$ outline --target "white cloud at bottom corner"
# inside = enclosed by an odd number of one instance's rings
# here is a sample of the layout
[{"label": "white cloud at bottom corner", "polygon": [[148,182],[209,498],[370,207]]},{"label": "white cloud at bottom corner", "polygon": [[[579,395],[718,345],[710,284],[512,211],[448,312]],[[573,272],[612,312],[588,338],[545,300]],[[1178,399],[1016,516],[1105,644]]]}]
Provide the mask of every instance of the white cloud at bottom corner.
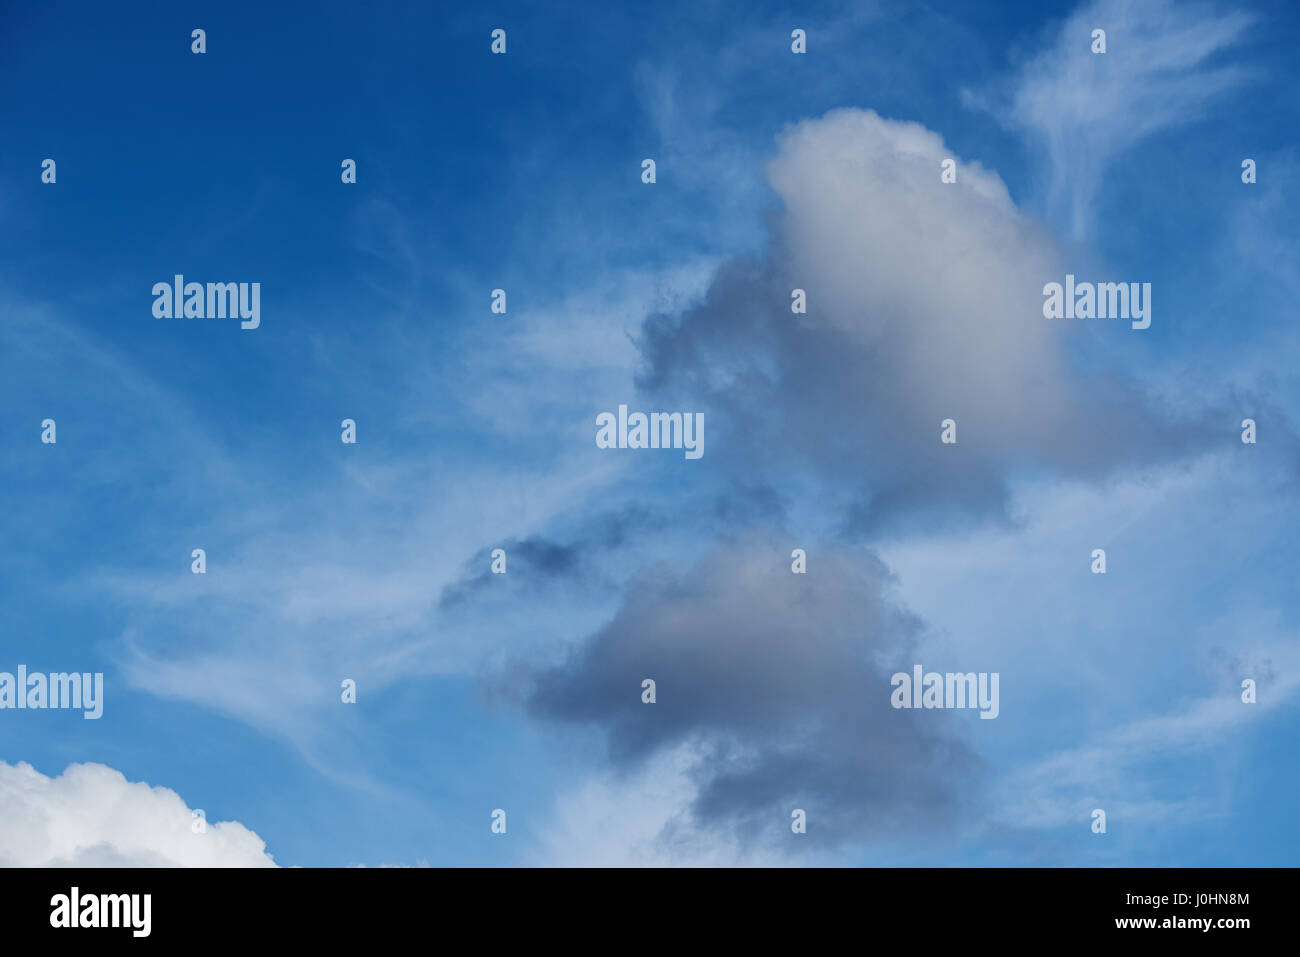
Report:
[{"label": "white cloud at bottom corner", "polygon": [[0,761],[0,867],[275,867],[262,838],[239,822],[210,822],[202,833],[193,832],[193,811],[175,791],[128,780],[121,772],[98,763],[71,764],[57,777],[48,777],[22,761],[13,765]]}]

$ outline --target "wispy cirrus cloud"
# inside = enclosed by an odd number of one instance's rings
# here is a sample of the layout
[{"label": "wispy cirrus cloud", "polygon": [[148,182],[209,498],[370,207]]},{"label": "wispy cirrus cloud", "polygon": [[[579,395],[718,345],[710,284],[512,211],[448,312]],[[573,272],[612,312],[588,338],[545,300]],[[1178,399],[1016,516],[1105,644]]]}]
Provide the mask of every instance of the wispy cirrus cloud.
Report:
[{"label": "wispy cirrus cloud", "polygon": [[[1151,135],[1199,120],[1250,79],[1251,69],[1225,56],[1238,49],[1257,17],[1245,11],[1219,12],[1209,5],[1153,0],[1097,0],[1076,10],[1049,34],[1045,48],[1022,64],[1004,84],[987,91],[963,91],[968,103],[985,107],[1010,127],[1020,131],[1043,153],[1048,169],[1047,209],[1052,220],[1064,224],[1071,239],[1086,240],[1095,221],[1094,202],[1110,164]],[[1105,30],[1107,46],[1105,54],[1092,53],[1092,31]]]}]

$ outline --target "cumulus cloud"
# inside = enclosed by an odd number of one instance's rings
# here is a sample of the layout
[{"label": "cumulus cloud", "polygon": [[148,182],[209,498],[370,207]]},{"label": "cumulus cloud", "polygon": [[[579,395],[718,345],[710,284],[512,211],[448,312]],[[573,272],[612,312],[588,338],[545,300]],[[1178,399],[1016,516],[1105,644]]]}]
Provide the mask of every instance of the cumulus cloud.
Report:
[{"label": "cumulus cloud", "polygon": [[[749,846],[789,834],[791,810],[803,807],[810,817],[807,843],[815,848],[874,839],[900,831],[941,829],[955,822],[979,778],[980,764],[945,712],[894,710],[889,703],[891,673],[909,667],[920,622],[890,601],[888,572],[871,554],[842,548],[817,549],[814,573],[791,575],[789,553],[771,546],[769,536],[715,547],[689,570],[665,564],[651,567],[633,581],[616,616],[562,664],[539,672],[526,700],[534,716],[597,726],[606,732],[613,766],[633,772],[669,752],[691,751],[689,813],[674,828],[710,828]],[[641,682],[648,677],[657,682],[657,703],[641,703]]]},{"label": "cumulus cloud", "polygon": [[[1018,469],[1043,468],[1071,475],[1098,476],[1121,464],[1140,465],[1176,457],[1213,441],[1207,419],[1189,411],[1185,420],[1162,408],[1135,383],[1097,363],[1081,370],[1076,348],[1087,336],[1134,335],[1125,324],[1079,326],[1043,319],[1043,283],[1064,278],[1065,268],[1051,237],[1016,208],[999,176],[961,159],[957,184],[940,182],[940,163],[953,154],[938,135],[916,124],[890,121],[870,111],[836,110],[819,119],[801,122],[785,134],[768,174],[784,204],[770,253],[762,260],[740,259],[723,266],[701,305],[678,314],[652,316],[643,327],[641,388],[655,394],[688,396],[715,413],[713,450],[743,473],[762,468],[764,477],[801,470],[814,473],[836,489],[859,490],[846,515],[846,529],[862,534],[915,509],[976,510],[1005,505],[1007,476]],[[939,443],[940,422],[949,417],[958,423],[958,444]],[[791,314],[791,291],[807,290],[808,315]]]},{"label": "cumulus cloud", "polygon": [[0,867],[276,867],[261,838],[239,822],[211,822],[201,835],[192,832],[193,812],[175,791],[127,780],[121,772],[100,764],[72,764],[58,777],[47,777],[22,761],[14,766],[0,761]]}]

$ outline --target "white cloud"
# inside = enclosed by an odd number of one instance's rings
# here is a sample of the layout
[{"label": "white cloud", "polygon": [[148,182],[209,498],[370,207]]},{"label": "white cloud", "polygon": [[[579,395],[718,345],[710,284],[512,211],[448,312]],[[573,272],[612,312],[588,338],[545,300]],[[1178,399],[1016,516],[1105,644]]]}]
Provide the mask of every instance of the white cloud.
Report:
[{"label": "white cloud", "polygon": [[238,822],[209,822],[204,833],[192,833],[192,810],[174,790],[130,782],[118,771],[101,764],[71,764],[60,776],[49,778],[22,761],[14,766],[0,761],[0,867],[276,867],[261,837]]}]

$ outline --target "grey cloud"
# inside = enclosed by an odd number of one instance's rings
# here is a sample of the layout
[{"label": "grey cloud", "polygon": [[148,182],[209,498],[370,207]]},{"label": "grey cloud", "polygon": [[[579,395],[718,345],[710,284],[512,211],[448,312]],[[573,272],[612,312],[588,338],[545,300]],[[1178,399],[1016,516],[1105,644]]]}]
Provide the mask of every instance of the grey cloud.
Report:
[{"label": "grey cloud", "polygon": [[[691,745],[700,757],[692,772],[698,790],[690,810],[695,826],[729,828],[746,843],[789,834],[790,811],[798,806],[809,813],[808,842],[824,846],[879,839],[900,832],[941,828],[954,824],[980,777],[980,762],[955,731],[950,712],[894,710],[889,702],[891,673],[910,666],[920,621],[890,601],[888,571],[872,554],[843,548],[813,549],[809,574],[791,574],[789,553],[754,541],[716,547],[689,570],[662,564],[643,571],[628,587],[622,607],[608,625],[575,650],[564,663],[538,672],[527,696],[527,709],[536,717],[597,727],[606,731],[611,759],[620,768],[636,768],[662,750]],[[640,701],[642,679],[657,681],[657,704]]]},{"label": "grey cloud", "polygon": [[[1047,470],[1068,476],[1099,477],[1118,467],[1158,463],[1232,440],[1207,414],[1166,409],[1106,361],[1105,355],[1143,335],[1121,320],[1049,320],[1042,317],[1043,283],[1062,280],[1067,269],[1051,238],[1018,211],[998,176],[960,159],[957,185],[940,184],[940,162],[953,154],[937,135],[915,124],[888,121],[869,111],[840,110],[787,131],[769,175],[785,204],[768,255],[725,263],[701,304],[678,314],[648,317],[639,341],[644,363],[637,384],[648,393],[692,400],[711,413],[710,455],[741,475],[775,483],[813,474],[836,493],[857,490],[843,517],[847,532],[864,535],[911,513],[928,510],[945,515],[996,510],[1004,505],[1007,479],[1019,469]],[[940,422],[949,417],[958,423],[957,445],[940,444]],[[808,315],[790,313],[793,288],[807,291]],[[1160,312],[1158,288],[1154,295],[1154,323],[1173,320]]]}]

